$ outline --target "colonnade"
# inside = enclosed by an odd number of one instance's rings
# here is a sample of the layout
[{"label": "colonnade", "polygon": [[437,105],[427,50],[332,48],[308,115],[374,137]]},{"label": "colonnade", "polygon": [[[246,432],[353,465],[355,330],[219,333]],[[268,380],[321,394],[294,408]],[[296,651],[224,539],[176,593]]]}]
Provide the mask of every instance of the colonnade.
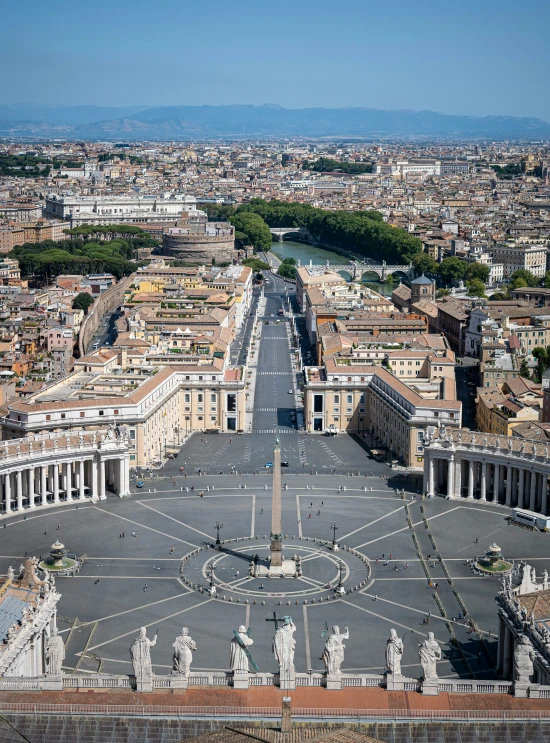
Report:
[{"label": "colonnade", "polygon": [[127,442],[120,438],[106,437],[101,431],[93,434],[39,436],[8,441],[0,443],[0,516],[62,502],[91,500],[96,501],[105,499],[108,491],[123,496],[129,494],[129,452]]},{"label": "colonnade", "polygon": [[83,459],[62,462],[42,463],[37,465],[29,464],[0,472],[0,512],[5,514],[57,503],[64,501],[84,500],[89,499],[96,501],[105,499],[107,490],[120,494],[127,494],[129,487],[129,477],[122,458],[108,459],[83,458]]},{"label": "colonnade", "polygon": [[525,442],[520,439],[505,439],[501,437],[459,432],[458,437],[454,433],[446,438],[439,437],[426,442],[424,464],[424,491],[428,496],[443,495],[449,499],[456,498],[476,499],[529,510],[546,515],[548,511],[548,495],[550,471],[549,448],[539,446],[534,442]]}]

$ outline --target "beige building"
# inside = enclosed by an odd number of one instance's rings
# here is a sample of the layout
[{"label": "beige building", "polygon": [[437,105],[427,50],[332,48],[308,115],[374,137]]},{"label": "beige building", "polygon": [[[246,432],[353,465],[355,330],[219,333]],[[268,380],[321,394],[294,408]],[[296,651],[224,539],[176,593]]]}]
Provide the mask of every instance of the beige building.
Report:
[{"label": "beige building", "polygon": [[170,449],[178,446],[190,432],[216,429],[223,432],[240,430],[244,425],[245,411],[245,385],[239,369],[225,369],[221,359],[210,359],[204,364],[169,366],[151,366],[144,360],[139,364],[129,362],[127,353],[104,350],[77,360],[73,374],[30,397],[8,404],[6,414],[1,420],[3,440],[41,433],[63,431],[92,431],[113,424],[128,427],[131,441],[130,466],[139,466],[162,459]]},{"label": "beige building", "polygon": [[[451,358],[439,358],[423,353],[423,359],[412,352],[402,352],[391,360],[399,376],[380,366],[349,359],[329,359],[323,367],[311,367],[306,369],[307,380],[304,389],[305,419],[308,432],[329,433],[341,431],[356,432],[364,436],[388,458],[394,458],[410,467],[421,467],[423,460],[423,441],[429,427],[443,424],[457,428],[461,426],[461,403],[455,399],[454,362]],[[409,372],[409,360],[411,364],[411,375],[399,374],[401,370]],[[408,365],[401,368],[401,362]]]},{"label": "beige building", "polygon": [[547,261],[547,241],[534,244],[526,243],[511,243],[499,244],[491,248],[490,250],[494,263],[503,263],[503,276],[505,280],[517,271],[523,269],[529,271],[538,277],[543,277],[546,271]]}]

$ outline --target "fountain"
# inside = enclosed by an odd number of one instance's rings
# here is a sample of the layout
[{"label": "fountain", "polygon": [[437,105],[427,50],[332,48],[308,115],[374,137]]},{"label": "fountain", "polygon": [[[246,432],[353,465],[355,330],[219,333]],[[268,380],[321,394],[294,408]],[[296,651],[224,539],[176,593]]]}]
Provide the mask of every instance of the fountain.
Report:
[{"label": "fountain", "polygon": [[71,571],[77,564],[77,560],[67,557],[67,550],[63,544],[57,540],[52,546],[48,557],[39,564],[40,569],[44,570],[53,571],[60,573],[66,571]]},{"label": "fountain", "polygon": [[489,574],[503,574],[507,573],[512,569],[513,564],[503,559],[501,548],[494,541],[486,552],[484,557],[477,558],[475,562],[476,569]]}]

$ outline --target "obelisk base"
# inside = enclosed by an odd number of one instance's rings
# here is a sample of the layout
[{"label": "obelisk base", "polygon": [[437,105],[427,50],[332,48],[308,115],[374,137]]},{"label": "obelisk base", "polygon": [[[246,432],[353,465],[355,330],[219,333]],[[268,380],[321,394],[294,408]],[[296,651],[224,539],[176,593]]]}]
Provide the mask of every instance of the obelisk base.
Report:
[{"label": "obelisk base", "polygon": [[259,578],[269,578],[276,577],[280,578],[291,577],[298,577],[296,562],[295,560],[283,560],[281,565],[274,565],[272,562],[267,564],[260,563],[256,563],[254,573],[254,577]]}]

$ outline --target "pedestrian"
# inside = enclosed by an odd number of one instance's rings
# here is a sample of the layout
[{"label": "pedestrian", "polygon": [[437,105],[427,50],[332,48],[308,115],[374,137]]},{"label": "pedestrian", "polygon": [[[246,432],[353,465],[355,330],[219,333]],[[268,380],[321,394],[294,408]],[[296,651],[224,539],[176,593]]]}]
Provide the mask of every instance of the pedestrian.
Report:
[{"label": "pedestrian", "polygon": [[377,556],[376,561],[377,564],[379,560],[379,559]]},{"label": "pedestrian", "polygon": [[57,525],[57,530],[60,530],[60,524]]},{"label": "pedestrian", "polygon": [[101,579],[97,579],[94,583],[95,585],[99,584],[100,580]]},{"label": "pedestrian", "polygon": [[391,560],[393,556],[392,555],[390,552],[389,559]]},{"label": "pedestrian", "polygon": [[312,518],[311,517],[311,513],[308,514],[308,519]]},{"label": "pedestrian", "polygon": [[240,572],[238,569],[236,572],[236,577],[238,578],[240,574]]},{"label": "pedestrian", "polygon": [[310,507],[312,507],[312,502],[310,502]]},{"label": "pedestrian", "polygon": [[388,566],[389,565],[389,561],[387,559],[384,564],[386,565],[384,566]]},{"label": "pedestrian", "polygon": [[377,598],[377,594],[376,593],[373,600],[376,601],[378,597]]},{"label": "pedestrian", "polygon": [[382,559],[385,559],[385,555],[383,552],[382,557]]},{"label": "pedestrian", "polygon": [[170,554],[174,554],[175,550],[175,549],[173,546],[170,551]]},{"label": "pedestrian", "polygon": [[144,586],[143,591],[146,592],[147,590],[147,582]]},{"label": "pedestrian", "polygon": [[264,586],[263,581],[260,585],[260,590],[263,590],[264,588]]},{"label": "pedestrian", "polygon": [[123,530],[122,534],[122,538],[125,538],[125,533]]},{"label": "pedestrian", "polygon": [[44,531],[44,535],[47,535],[47,531]]},{"label": "pedestrian", "polygon": [[406,569],[410,566],[408,565],[410,564],[406,563],[405,568]]},{"label": "pedestrian", "polygon": [[428,617],[431,617],[431,610],[428,610]]},{"label": "pedestrian", "polygon": [[265,509],[261,508],[260,513],[261,514],[263,514],[264,510]]},{"label": "pedestrian", "polygon": [[321,513],[319,509],[318,508],[317,515],[320,516],[320,512]]},{"label": "pedestrian", "polygon": [[475,539],[475,544],[478,544],[478,538]]}]

